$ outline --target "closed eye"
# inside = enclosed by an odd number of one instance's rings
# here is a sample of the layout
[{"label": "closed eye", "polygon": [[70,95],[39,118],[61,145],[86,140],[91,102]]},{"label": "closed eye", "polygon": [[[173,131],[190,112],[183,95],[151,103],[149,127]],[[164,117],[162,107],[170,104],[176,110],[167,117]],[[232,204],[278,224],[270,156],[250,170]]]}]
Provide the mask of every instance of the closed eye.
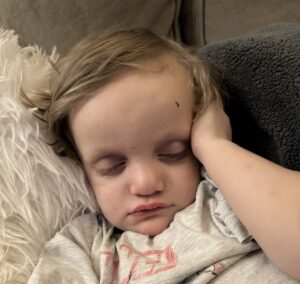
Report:
[{"label": "closed eye", "polygon": [[101,176],[114,176],[119,174],[125,169],[126,165],[126,161],[123,161],[121,162],[109,167],[98,169],[97,168],[97,173]]},{"label": "closed eye", "polygon": [[164,153],[158,154],[159,159],[166,162],[176,162],[181,160],[188,156],[189,152],[189,149],[187,148],[182,151],[174,153]]}]

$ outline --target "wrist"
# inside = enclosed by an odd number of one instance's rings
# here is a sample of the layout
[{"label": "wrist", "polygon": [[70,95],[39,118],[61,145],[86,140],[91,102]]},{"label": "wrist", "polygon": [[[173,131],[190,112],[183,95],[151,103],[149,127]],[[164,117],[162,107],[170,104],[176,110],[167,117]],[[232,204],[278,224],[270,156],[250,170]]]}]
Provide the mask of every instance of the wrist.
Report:
[{"label": "wrist", "polygon": [[203,141],[195,147],[193,147],[193,152],[196,158],[206,167],[210,160],[214,159],[215,154],[216,155],[222,154],[220,152],[226,151],[225,147],[227,147],[231,144],[233,144],[233,142],[224,138],[215,138],[213,139],[208,139]]}]

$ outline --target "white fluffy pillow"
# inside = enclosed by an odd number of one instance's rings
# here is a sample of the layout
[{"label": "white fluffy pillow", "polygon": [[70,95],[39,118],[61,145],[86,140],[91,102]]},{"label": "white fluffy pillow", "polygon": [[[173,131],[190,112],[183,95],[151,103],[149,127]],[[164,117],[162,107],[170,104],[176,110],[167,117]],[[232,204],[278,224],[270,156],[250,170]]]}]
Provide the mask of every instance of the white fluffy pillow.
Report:
[{"label": "white fluffy pillow", "polygon": [[[47,241],[65,224],[75,216],[83,212],[86,208],[93,212],[97,209],[93,196],[85,181],[83,171],[73,162],[66,158],[58,157],[47,144],[38,121],[32,114],[32,110],[26,110],[19,102],[19,95],[21,86],[25,90],[46,90],[48,86],[48,72],[52,68],[46,56],[36,47],[28,47],[22,48],[18,45],[17,37],[13,32],[0,29],[0,268],[0,283],[27,283],[27,280],[36,264],[41,250]],[[58,56],[53,52],[51,60],[56,61]]]}]

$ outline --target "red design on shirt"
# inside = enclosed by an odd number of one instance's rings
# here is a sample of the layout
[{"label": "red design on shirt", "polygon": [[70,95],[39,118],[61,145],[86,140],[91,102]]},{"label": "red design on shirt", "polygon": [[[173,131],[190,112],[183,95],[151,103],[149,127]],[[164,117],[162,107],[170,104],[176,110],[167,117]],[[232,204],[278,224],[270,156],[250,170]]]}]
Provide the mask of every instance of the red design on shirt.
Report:
[{"label": "red design on shirt", "polygon": [[113,252],[109,251],[102,251],[101,253],[101,257],[103,254],[105,257],[105,266],[109,269],[111,269],[111,280],[106,282],[111,284],[114,283],[115,280],[117,275],[117,271],[119,266],[119,260],[114,260],[113,256]]},{"label": "red design on shirt", "polygon": [[[127,277],[121,280],[121,284],[128,283],[129,280],[134,281],[138,281],[145,277],[153,275],[176,267],[177,263],[177,257],[170,245],[165,248],[161,250],[149,250],[142,252],[138,252],[136,251],[126,243],[122,243],[119,247],[120,255],[123,250],[125,252],[125,256],[130,264],[130,270]],[[113,261],[113,253],[108,251],[104,251],[100,253],[106,255],[105,266],[114,264],[114,266],[111,284],[115,280],[117,272],[118,266],[116,266],[117,261]]]}]

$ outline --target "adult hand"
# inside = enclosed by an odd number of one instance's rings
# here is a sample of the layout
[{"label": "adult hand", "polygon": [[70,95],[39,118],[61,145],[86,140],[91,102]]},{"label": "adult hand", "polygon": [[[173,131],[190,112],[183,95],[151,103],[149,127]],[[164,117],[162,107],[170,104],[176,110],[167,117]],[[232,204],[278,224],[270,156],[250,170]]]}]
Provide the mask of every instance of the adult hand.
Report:
[{"label": "adult hand", "polygon": [[200,162],[202,159],[202,154],[206,149],[206,145],[214,141],[219,139],[230,140],[232,139],[232,134],[230,122],[229,118],[224,111],[222,106],[217,103],[211,103],[203,113],[198,113],[195,118],[193,124],[191,136],[191,141],[192,149],[194,154]]}]

